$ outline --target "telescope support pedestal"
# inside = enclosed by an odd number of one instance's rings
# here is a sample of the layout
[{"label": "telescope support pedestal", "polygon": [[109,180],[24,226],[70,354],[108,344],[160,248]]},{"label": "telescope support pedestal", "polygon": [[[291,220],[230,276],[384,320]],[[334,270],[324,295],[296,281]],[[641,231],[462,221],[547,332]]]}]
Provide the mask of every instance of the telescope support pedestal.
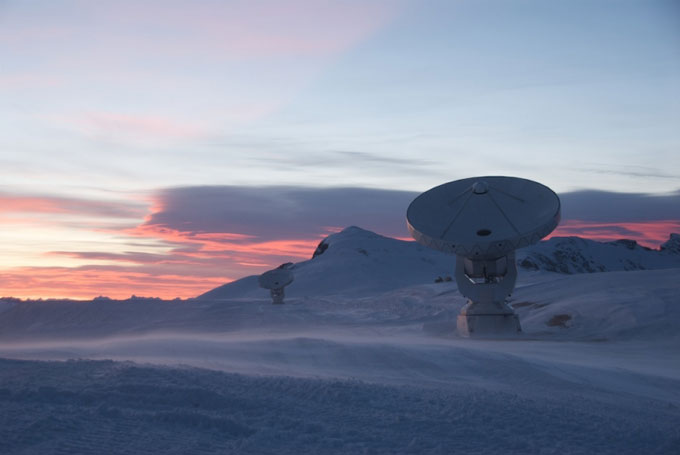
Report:
[{"label": "telescope support pedestal", "polygon": [[270,294],[272,298],[272,303],[275,304],[283,304],[284,302],[284,290],[285,289],[281,288],[270,289]]},{"label": "telescope support pedestal", "polygon": [[457,328],[459,335],[467,337],[478,336],[486,337],[514,335],[521,331],[519,319],[512,308],[506,303],[506,299],[514,288],[517,275],[514,252],[495,260],[476,260],[457,255],[455,276],[460,293],[468,298],[468,302],[457,317]]}]

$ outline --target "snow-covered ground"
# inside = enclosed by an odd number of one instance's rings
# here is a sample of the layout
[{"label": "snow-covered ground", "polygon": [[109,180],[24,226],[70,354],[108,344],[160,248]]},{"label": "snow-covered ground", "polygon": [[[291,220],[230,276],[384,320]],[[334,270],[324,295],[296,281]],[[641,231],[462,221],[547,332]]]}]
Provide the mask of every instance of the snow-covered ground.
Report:
[{"label": "snow-covered ground", "polygon": [[520,316],[524,334],[512,340],[470,340],[455,336],[455,318],[464,301],[453,282],[434,283],[434,279],[451,273],[453,259],[356,229],[329,238],[327,250],[312,260],[290,266],[297,278],[287,291],[287,304],[277,306],[248,278],[188,302],[126,301],[0,303],[0,454],[69,453],[577,453],[680,453],[680,268],[668,268],[670,258],[657,270],[570,274],[522,270],[511,302]]}]

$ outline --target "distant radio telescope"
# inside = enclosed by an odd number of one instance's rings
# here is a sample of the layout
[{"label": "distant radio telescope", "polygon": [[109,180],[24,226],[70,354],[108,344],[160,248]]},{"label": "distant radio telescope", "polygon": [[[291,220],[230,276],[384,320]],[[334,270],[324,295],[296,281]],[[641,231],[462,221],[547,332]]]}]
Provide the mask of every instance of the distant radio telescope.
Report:
[{"label": "distant radio telescope", "polygon": [[270,290],[273,304],[284,304],[284,288],[294,281],[294,275],[290,270],[284,269],[275,269],[266,272],[259,276],[258,281],[260,287]]},{"label": "distant radio telescope", "polygon": [[560,202],[558,196],[548,187],[533,181],[519,178],[498,176],[469,178],[450,182],[431,189],[418,196],[407,209],[407,227],[416,241],[433,249],[456,255],[455,276],[459,291],[469,300],[457,318],[457,329],[461,336],[493,336],[520,332],[521,328],[518,317],[506,302],[515,285],[517,274],[514,250],[536,243],[555,229],[560,220]]}]

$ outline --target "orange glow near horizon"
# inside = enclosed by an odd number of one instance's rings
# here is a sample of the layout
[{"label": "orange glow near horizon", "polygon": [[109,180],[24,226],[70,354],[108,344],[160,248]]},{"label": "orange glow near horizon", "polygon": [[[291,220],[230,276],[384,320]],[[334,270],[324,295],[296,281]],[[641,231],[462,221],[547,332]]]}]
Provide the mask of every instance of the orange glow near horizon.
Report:
[{"label": "orange glow near horizon", "polygon": [[[318,235],[307,239],[285,239],[267,240],[240,233],[183,231],[149,223],[152,217],[147,216],[144,222],[133,228],[94,228],[84,225],[81,233],[95,233],[119,239],[118,250],[114,249],[91,251],[43,251],[43,257],[50,258],[49,265],[9,267],[0,268],[0,296],[10,296],[22,298],[56,298],[91,299],[100,295],[123,300],[133,295],[168,299],[194,297],[213,288],[247,275],[257,274],[286,262],[296,262],[310,258],[317,245],[326,235],[340,231],[338,227],[320,227]],[[680,232],[680,220],[668,220],[644,222],[609,223],[574,220],[566,220],[548,237],[567,236],[578,236],[601,241],[630,238],[647,247],[655,248],[668,239],[670,232]],[[15,203],[12,211],[26,207],[33,211],[61,213],[65,210],[49,202],[24,199]],[[59,265],[59,257],[69,258],[77,264],[69,267]],[[79,205],[78,208],[88,210],[90,206]],[[413,240],[400,235],[399,240]]]},{"label": "orange glow near horizon", "polygon": [[156,275],[130,270],[102,270],[86,268],[44,267],[23,267],[0,271],[0,281],[2,281],[2,295],[28,299],[49,298],[61,298],[90,300],[98,296],[105,296],[116,299],[126,299],[133,295],[148,297],[159,297],[165,299],[194,297],[233,280],[228,278],[198,277],[187,275]]},{"label": "orange glow near horizon", "polygon": [[[250,235],[235,233],[209,233],[182,231],[146,224],[142,224],[134,228],[112,229],[96,229],[97,233],[113,236],[124,236],[132,240],[127,242],[149,242],[155,245],[159,252],[65,251],[45,251],[43,256],[52,258],[50,266],[29,266],[0,268],[0,296],[27,298],[57,298],[90,299],[100,295],[122,300],[133,295],[165,298],[190,298],[244,276],[260,273],[286,262],[295,262],[310,258],[318,243],[326,235],[321,233],[315,239],[259,240]],[[87,265],[68,267],[54,266],[54,258],[61,257],[82,261]]]},{"label": "orange glow near horizon", "polygon": [[258,241],[252,236],[238,233],[199,233],[188,231],[183,231],[150,225],[143,225],[134,229],[126,230],[126,234],[133,236],[161,239],[172,244],[192,247],[192,251],[182,251],[185,256],[199,258],[213,257],[221,253],[232,255],[237,252],[246,255],[279,256],[289,256],[295,258],[308,258],[324,235],[320,235],[316,239],[306,240],[301,239]]}]

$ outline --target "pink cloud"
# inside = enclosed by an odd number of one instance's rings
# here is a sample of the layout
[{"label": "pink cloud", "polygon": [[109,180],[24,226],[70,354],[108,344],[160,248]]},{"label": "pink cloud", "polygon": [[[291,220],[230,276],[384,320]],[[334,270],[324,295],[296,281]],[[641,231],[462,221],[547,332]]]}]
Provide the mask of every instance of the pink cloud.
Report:
[{"label": "pink cloud", "polygon": [[[148,238],[161,239],[169,245],[175,245],[174,252],[191,258],[209,258],[225,254],[231,256],[236,253],[251,259],[242,260],[241,262],[273,265],[278,265],[282,258],[302,259],[309,258],[320,240],[324,237],[323,232],[313,239],[279,239],[275,240],[259,239],[250,235],[238,233],[206,233],[178,230],[156,225],[144,224],[133,229],[125,230],[126,235]],[[270,260],[265,262],[261,260],[266,257]],[[272,259],[279,262],[271,263]]]},{"label": "pink cloud", "polygon": [[197,113],[191,120],[180,116],[159,115],[153,112],[136,114],[109,111],[91,112],[61,113],[41,116],[45,120],[53,124],[95,136],[107,136],[117,141],[126,140],[138,141],[153,140],[181,140],[204,139],[214,137],[216,129],[215,122],[222,122],[222,129],[235,125],[241,125],[260,118],[273,112],[281,105],[281,100],[271,100],[267,102],[253,102],[249,104],[238,103],[234,104],[225,103],[219,110]]},{"label": "pink cloud", "polygon": [[[296,0],[283,2],[276,0],[250,1],[238,0],[223,3],[187,2],[165,2],[162,7],[141,2],[116,3],[116,7],[96,6],[112,24],[130,26],[144,32],[155,30],[163,35],[163,40],[140,39],[133,32],[128,39],[134,39],[137,46],[142,46],[145,52],[152,50],[173,54],[190,52],[219,51],[217,58],[244,58],[298,56],[325,56],[343,51],[370,35],[394,19],[403,9],[405,2],[400,0],[380,0],[368,2],[358,2],[323,0]],[[116,46],[129,46],[124,36],[116,36]]]},{"label": "pink cloud", "polygon": [[190,139],[204,136],[207,134],[205,129],[198,125],[178,119],[168,117],[149,114],[138,115],[109,112],[89,112],[79,114],[47,116],[48,120],[57,124],[66,125],[89,133],[111,135],[118,138],[136,138],[140,139],[151,137],[170,139]]},{"label": "pink cloud", "polygon": [[110,217],[140,219],[145,213],[146,205],[135,201],[106,201],[66,197],[21,195],[6,193],[0,193],[0,215],[9,218],[8,215],[21,214],[25,217],[30,214],[62,214],[79,215],[93,217]]}]

